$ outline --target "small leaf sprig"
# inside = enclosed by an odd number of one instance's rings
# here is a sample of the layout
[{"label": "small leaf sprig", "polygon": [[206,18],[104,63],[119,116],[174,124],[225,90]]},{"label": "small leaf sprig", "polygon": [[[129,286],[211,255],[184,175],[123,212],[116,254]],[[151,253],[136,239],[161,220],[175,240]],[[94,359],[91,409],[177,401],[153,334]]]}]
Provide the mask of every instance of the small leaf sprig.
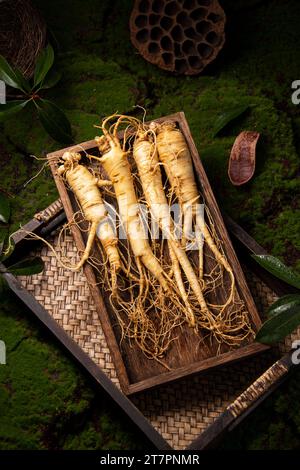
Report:
[{"label": "small leaf sprig", "polygon": [[272,345],[282,340],[288,335],[290,334],[300,325],[300,275],[275,257],[270,255],[253,255],[253,258],[265,269],[277,278],[298,289],[299,293],[291,294],[286,295],[280,298],[271,305],[267,311],[267,320],[261,327],[256,336],[256,341],[265,344]]},{"label": "small leaf sprig", "polygon": [[2,80],[9,86],[22,92],[22,94],[19,99],[9,101],[5,104],[0,104],[0,120],[19,112],[26,107],[29,103],[33,103],[35,107],[40,121],[47,133],[55,140],[65,144],[69,144],[73,143],[71,128],[69,121],[63,111],[54,103],[42,97],[41,92],[55,86],[61,78],[61,75],[53,69],[54,59],[54,50],[50,44],[39,54],[35,67],[34,76],[32,80],[27,80],[19,70],[12,67],[2,55],[0,55],[0,80]]}]

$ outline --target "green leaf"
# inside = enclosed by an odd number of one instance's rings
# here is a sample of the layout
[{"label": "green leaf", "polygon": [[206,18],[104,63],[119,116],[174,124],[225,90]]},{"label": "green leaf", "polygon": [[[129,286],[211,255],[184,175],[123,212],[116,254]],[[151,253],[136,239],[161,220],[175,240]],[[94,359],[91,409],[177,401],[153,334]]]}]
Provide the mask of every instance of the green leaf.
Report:
[{"label": "green leaf", "polygon": [[269,308],[267,312],[269,318],[270,318],[284,311],[285,311],[287,305],[298,305],[300,308],[300,294],[289,294],[280,298],[272,304]]},{"label": "green leaf", "polygon": [[63,111],[53,103],[47,100],[41,99],[38,101],[34,101],[37,108],[39,118],[43,126],[48,133],[53,139],[57,141],[66,144],[70,144],[74,142],[71,135],[71,127],[69,122]]},{"label": "green leaf", "polygon": [[215,122],[215,124],[212,131],[212,136],[214,137],[225,127],[232,121],[234,120],[243,114],[249,109],[249,105],[236,105],[238,106],[234,106],[229,110],[225,111],[218,116]]},{"label": "green leaf", "polygon": [[264,323],[261,328],[258,332],[256,336],[256,341],[265,344],[274,344],[284,339],[288,335],[292,333],[300,324],[300,300],[285,303],[278,307],[276,314],[271,316],[271,318]]},{"label": "green leaf", "polygon": [[252,255],[253,257],[262,267],[275,276],[290,285],[299,289],[300,289],[300,275],[288,267],[277,258],[273,256],[269,255]]},{"label": "green leaf", "polygon": [[0,193],[0,222],[4,223],[8,223],[10,216],[10,204],[8,199],[4,194]]},{"label": "green leaf", "polygon": [[2,55],[0,55],[0,80],[2,80],[8,85],[14,88],[16,88],[24,92],[25,94],[25,92],[30,90],[30,86],[23,76],[20,71],[13,69]]},{"label": "green leaf", "polygon": [[61,73],[56,71],[53,69],[51,69],[48,73],[43,81],[40,86],[40,89],[48,89],[53,87],[60,81],[61,77]]},{"label": "green leaf", "polygon": [[1,255],[3,251],[5,243],[7,239],[8,235],[8,227],[2,226],[0,226],[0,261],[1,259]]},{"label": "green leaf", "polygon": [[0,121],[6,118],[6,117],[16,113],[22,110],[26,105],[29,101],[29,100],[20,101],[22,100],[18,101],[11,101],[5,104],[0,104]]},{"label": "green leaf", "polygon": [[15,244],[13,239],[12,238],[12,237],[7,236],[7,237],[4,241],[4,245],[2,250],[2,254],[0,256],[0,261],[3,262],[9,258],[13,252],[15,248]]},{"label": "green leaf", "polygon": [[14,72],[16,77],[18,81],[22,87],[22,91],[29,93],[30,93],[32,89],[32,85],[30,83],[17,68],[14,68]]},{"label": "green leaf", "polygon": [[43,271],[44,267],[44,263],[42,259],[40,257],[37,257],[33,258],[29,258],[19,262],[7,268],[9,272],[16,276],[23,275],[30,275],[37,274]]},{"label": "green leaf", "polygon": [[51,68],[53,64],[54,60],[54,52],[52,46],[49,44],[47,47],[42,50],[38,57],[35,68],[34,77],[34,86],[36,86],[42,82]]}]

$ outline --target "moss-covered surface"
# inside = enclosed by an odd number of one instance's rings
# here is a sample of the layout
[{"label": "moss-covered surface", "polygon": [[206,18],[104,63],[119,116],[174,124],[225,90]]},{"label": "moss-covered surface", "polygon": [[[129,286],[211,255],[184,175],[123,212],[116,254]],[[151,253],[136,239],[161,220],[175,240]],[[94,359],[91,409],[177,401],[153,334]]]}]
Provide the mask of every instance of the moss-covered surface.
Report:
[{"label": "moss-covered surface", "polygon": [[[93,127],[103,116],[116,112],[139,114],[135,105],[145,106],[150,118],[172,113],[181,110],[185,112],[217,198],[224,209],[243,225],[268,250],[300,269],[300,226],[299,207],[300,185],[300,117],[299,108],[291,103],[291,84],[300,69],[298,24],[300,17],[300,6],[298,0],[250,0],[242,2],[221,1],[228,14],[226,45],[216,62],[199,77],[175,77],[145,62],[130,43],[128,25],[132,1],[64,0],[64,8],[58,0],[47,0],[37,3],[59,43],[57,66],[64,78],[56,88],[48,93],[66,112],[72,124],[76,143],[93,138],[96,131]],[[0,304],[0,338],[6,342],[8,350],[8,364],[0,367],[0,448],[30,449],[51,448],[59,449],[146,448],[146,441],[128,423],[109,400],[94,389],[70,358],[40,328],[26,309],[7,292]],[[56,198],[57,193],[49,171],[45,171],[24,188],[24,183],[37,173],[42,163],[30,156],[44,157],[46,153],[60,147],[44,133],[31,108],[3,123],[0,139],[0,188],[12,193],[13,227],[25,222]],[[299,448],[299,412],[296,405],[300,392],[298,374],[250,418],[251,424],[242,425],[223,445],[227,448]],[[261,132],[255,178],[241,189],[232,188],[227,177],[227,164],[230,149],[236,135],[245,128]],[[212,137],[212,128],[218,115],[236,104],[248,104],[250,110],[216,137]]]}]

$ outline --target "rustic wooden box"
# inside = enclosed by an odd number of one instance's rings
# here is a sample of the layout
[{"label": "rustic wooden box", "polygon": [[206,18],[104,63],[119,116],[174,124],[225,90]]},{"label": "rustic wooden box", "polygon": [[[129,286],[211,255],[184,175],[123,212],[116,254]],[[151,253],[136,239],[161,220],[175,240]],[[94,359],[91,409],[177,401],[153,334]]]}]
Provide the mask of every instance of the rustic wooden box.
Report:
[{"label": "rustic wooden box", "polygon": [[[176,345],[171,347],[164,359],[166,363],[170,365],[172,370],[168,371],[162,366],[156,362],[148,359],[135,347],[123,341],[120,348],[120,336],[113,313],[110,308],[108,300],[98,287],[94,288],[97,283],[96,274],[91,266],[86,264],[84,269],[99,316],[101,323],[115,366],[122,389],[127,394],[131,394],[199,372],[232,362],[258,353],[267,348],[247,338],[240,347],[233,349],[224,346],[220,355],[214,355],[215,346],[210,347],[208,341],[205,347],[199,347],[199,338],[193,334],[188,326],[184,326]],[[234,251],[212,191],[190,132],[184,113],[179,113],[159,119],[160,123],[165,120],[176,122],[186,138],[192,157],[197,181],[215,224],[219,237],[222,241],[225,253],[234,271],[237,285],[238,296],[244,301],[254,330],[257,331],[261,323],[255,304],[249,290],[241,267]],[[57,174],[57,161],[67,149],[63,149],[48,155],[52,170],[68,220],[72,220],[74,214],[79,208],[73,195],[67,188],[62,180]],[[83,153],[83,151],[96,155],[98,151],[93,140],[68,148]],[[80,229],[73,225],[71,229],[78,250],[83,252],[85,244],[84,235]]]}]

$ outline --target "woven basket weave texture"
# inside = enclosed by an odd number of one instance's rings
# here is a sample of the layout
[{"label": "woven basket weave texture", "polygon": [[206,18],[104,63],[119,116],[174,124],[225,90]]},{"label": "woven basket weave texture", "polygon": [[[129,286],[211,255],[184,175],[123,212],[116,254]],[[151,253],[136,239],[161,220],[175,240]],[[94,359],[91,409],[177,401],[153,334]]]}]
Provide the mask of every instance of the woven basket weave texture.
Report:
[{"label": "woven basket weave texture", "polygon": [[[132,397],[134,403],[174,449],[182,450],[188,446],[197,435],[205,430],[225,409],[228,405],[256,379],[278,358],[279,354],[288,350],[295,335],[280,345],[280,350],[269,351],[258,356],[232,365],[184,379],[172,384],[165,385],[155,389],[146,391]],[[89,292],[89,288],[83,272],[68,271],[59,266],[56,257],[46,245],[35,251],[35,255],[41,255],[45,263],[45,269],[43,273],[28,277],[20,277],[22,283],[46,309],[50,314],[79,345],[104,371],[111,380],[120,388],[116,372],[95,306]],[[253,274],[246,272],[248,282],[259,311],[263,312],[276,298],[275,294],[257,278]],[[58,246],[58,236],[56,235],[49,239],[59,257],[66,256],[70,262],[75,263],[78,258],[78,254],[73,238],[68,234]]]}]

